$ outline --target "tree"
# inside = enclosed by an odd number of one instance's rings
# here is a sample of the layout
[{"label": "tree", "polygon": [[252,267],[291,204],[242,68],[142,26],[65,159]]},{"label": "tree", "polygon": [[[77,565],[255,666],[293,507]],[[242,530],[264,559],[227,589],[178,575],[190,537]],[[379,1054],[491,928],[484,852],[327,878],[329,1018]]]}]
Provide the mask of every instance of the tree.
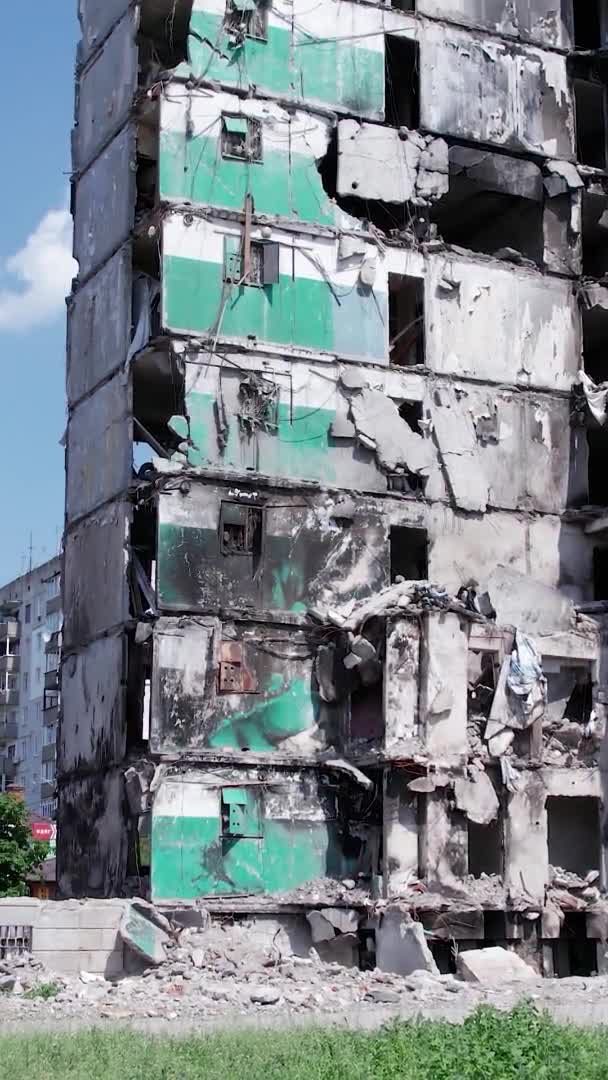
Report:
[{"label": "tree", "polygon": [[0,798],[0,898],[27,895],[27,876],[41,866],[48,854],[49,843],[33,840],[28,812],[24,803],[10,794],[2,794]]}]

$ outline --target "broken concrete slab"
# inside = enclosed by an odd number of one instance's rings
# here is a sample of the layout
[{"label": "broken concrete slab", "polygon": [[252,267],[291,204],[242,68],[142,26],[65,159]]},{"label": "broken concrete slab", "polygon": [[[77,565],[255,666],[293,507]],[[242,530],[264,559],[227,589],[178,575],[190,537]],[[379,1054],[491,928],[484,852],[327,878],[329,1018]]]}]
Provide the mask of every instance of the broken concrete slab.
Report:
[{"label": "broken concrete slab", "polygon": [[487,190],[541,202],[543,197],[543,184],[541,170],[534,162],[460,146],[452,146],[449,152],[450,174],[454,176],[464,174],[472,181]]},{"label": "broken concrete slab", "polygon": [[450,492],[456,505],[463,510],[475,512],[485,512],[488,500],[488,484],[481,461],[473,417],[466,396],[458,395],[453,388],[443,387],[436,392],[431,405],[431,415],[435,437]]},{"label": "broken concrete slab", "polygon": [[454,785],[455,799],[458,809],[464,812],[469,820],[480,825],[487,825],[498,817],[499,801],[493,785],[487,773],[483,772],[477,774],[476,780],[457,779]]},{"label": "broken concrete slab", "polygon": [[[448,191],[448,147],[444,139],[421,135],[404,127],[398,129],[346,119],[338,123],[338,160],[337,189],[339,195],[396,203],[415,201],[435,201]],[[378,167],[370,169],[372,160]],[[383,168],[383,163],[391,166]]]},{"label": "broken concrete slab", "polygon": [[538,978],[538,973],[515,953],[500,947],[491,947],[486,949],[470,950],[459,953],[457,961],[457,973],[464,981],[480,983],[495,983],[500,984],[511,981],[533,980]]},{"label": "broken concrete slab", "polygon": [[314,910],[307,912],[306,917],[311,929],[312,943],[317,944],[322,942],[331,941],[335,936],[336,932],[334,926],[326,919],[320,911]]},{"label": "broken concrete slab", "polygon": [[167,954],[166,947],[172,940],[168,932],[145,916],[134,904],[130,904],[124,912],[120,925],[120,935],[125,945],[149,964],[159,965],[167,960]]},{"label": "broken concrete slab", "polygon": [[425,932],[422,924],[413,920],[409,915],[398,909],[388,909],[381,916],[379,926],[376,932],[377,966],[381,970],[402,975],[410,975],[415,971],[423,970],[438,975],[438,969],[426,940]]},{"label": "broken concrete slab", "polygon": [[526,575],[500,565],[492,570],[486,582],[496,613],[497,624],[504,626],[520,626],[525,629],[526,633],[533,636],[550,635],[560,631],[572,630],[575,626],[575,614],[573,602],[562,593]]},{"label": "broken concrete slab", "polygon": [[365,388],[351,397],[351,413],[358,436],[364,440],[364,444],[375,450],[380,466],[388,472],[396,472],[400,467],[411,472],[428,476],[435,463],[435,456],[432,444],[410,428],[400,415],[396,403],[381,391],[375,389]]}]

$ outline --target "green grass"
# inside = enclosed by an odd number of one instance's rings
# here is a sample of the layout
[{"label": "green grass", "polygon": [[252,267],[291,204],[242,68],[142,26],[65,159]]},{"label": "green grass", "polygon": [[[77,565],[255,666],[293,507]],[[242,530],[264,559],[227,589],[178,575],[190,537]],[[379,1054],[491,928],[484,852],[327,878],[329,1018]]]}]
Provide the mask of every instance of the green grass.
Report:
[{"label": "green grass", "polygon": [[58,984],[52,983],[42,983],[23,994],[23,998],[30,1000],[37,1000],[35,999],[48,1000],[54,998],[60,992],[61,988]]},{"label": "green grass", "polygon": [[557,1025],[530,1007],[521,1006],[508,1015],[482,1008],[461,1026],[427,1022],[397,1024],[371,1034],[331,1030],[213,1034],[205,1037],[151,1038],[125,1031],[106,1032],[95,1031],[73,1036],[66,1035],[16,1036],[0,1037],[0,1077],[21,1080],[221,1080],[608,1080],[608,1029],[582,1029]]}]

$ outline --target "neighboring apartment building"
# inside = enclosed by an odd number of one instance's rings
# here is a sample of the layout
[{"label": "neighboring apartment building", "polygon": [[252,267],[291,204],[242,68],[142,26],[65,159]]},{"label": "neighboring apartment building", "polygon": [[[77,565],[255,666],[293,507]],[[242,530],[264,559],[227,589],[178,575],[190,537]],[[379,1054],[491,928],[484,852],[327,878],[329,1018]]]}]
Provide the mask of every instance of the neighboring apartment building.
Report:
[{"label": "neighboring apartment building", "polygon": [[56,743],[59,695],[59,666],[62,621],[61,604],[61,558],[56,557],[0,588],[0,784],[3,791],[12,784],[22,789],[26,803],[33,816],[54,819],[56,812]]},{"label": "neighboring apartment building", "polygon": [[62,716],[59,755],[59,880],[65,895],[120,893],[146,877],[155,903],[202,902],[216,910],[287,919],[325,910],[324,949],[386,964],[400,948],[386,920],[389,907],[417,914],[442,968],[451,966],[454,948],[506,942],[548,973],[591,972],[602,966],[608,924],[598,756],[608,698],[602,614],[608,609],[608,516],[606,394],[594,385],[608,376],[608,169],[606,131],[606,5],[598,0],[401,0],[392,5],[354,0],[82,0],[73,160],[74,252],[80,268],[70,303]]}]

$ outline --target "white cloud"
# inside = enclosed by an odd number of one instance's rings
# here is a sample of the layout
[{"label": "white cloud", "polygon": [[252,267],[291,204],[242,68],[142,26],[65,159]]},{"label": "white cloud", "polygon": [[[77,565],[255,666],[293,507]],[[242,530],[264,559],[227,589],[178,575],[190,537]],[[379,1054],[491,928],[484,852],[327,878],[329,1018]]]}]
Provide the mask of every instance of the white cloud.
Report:
[{"label": "white cloud", "polygon": [[26,332],[34,327],[52,320],[63,310],[65,298],[70,289],[71,279],[76,275],[78,267],[71,254],[72,242],[72,219],[67,209],[50,210],[30,235],[21,249],[0,264],[0,269],[13,277],[16,281],[12,287],[0,287],[0,329]]}]

